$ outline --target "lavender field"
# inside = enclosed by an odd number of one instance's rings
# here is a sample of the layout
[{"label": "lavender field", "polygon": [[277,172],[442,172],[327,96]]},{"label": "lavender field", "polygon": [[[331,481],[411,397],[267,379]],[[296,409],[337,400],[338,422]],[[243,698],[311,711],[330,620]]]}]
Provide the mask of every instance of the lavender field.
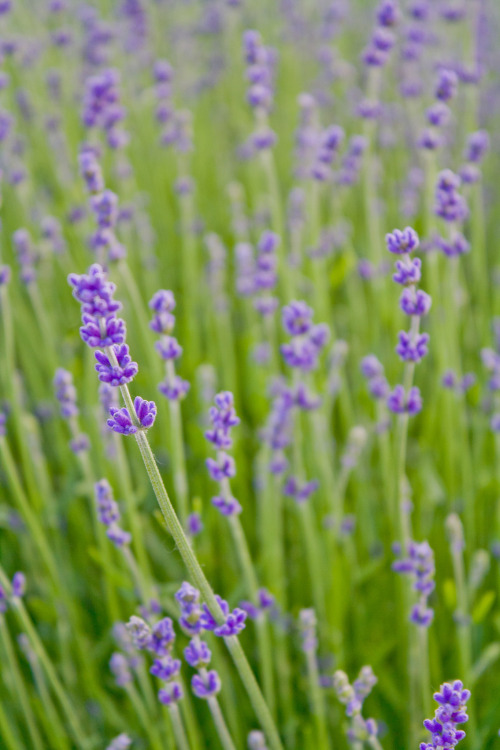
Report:
[{"label": "lavender field", "polygon": [[500,746],[500,136],[500,2],[491,0],[0,0],[0,750],[433,750],[491,750]]}]

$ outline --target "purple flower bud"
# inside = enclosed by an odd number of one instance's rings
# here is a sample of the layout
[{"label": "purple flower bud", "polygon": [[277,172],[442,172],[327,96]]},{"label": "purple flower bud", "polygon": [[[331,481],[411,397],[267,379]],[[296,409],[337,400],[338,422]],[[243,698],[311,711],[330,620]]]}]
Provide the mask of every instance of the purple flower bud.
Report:
[{"label": "purple flower bud", "polygon": [[400,302],[400,306],[403,312],[411,316],[424,316],[429,312],[432,302],[430,295],[420,289],[416,290],[413,288],[407,288],[402,291]]},{"label": "purple flower bud", "polygon": [[121,652],[114,652],[112,655],[109,663],[110,669],[115,678],[116,683],[120,688],[131,682],[133,678],[129,666],[128,660]]},{"label": "purple flower bud", "polygon": [[292,336],[297,336],[306,333],[311,329],[313,312],[311,308],[304,301],[294,301],[282,309],[282,319],[284,330]]},{"label": "purple flower bud", "polygon": [[135,434],[138,428],[133,423],[131,415],[126,407],[119,409],[115,407],[111,407],[109,411],[111,418],[107,420],[107,426],[112,430],[120,434],[127,435]]},{"label": "purple flower bud", "polygon": [[228,454],[223,451],[219,452],[217,460],[210,458],[206,459],[206,464],[211,478],[215,481],[220,482],[224,479],[230,479],[236,475],[236,469],[234,459]]},{"label": "purple flower bud", "polygon": [[240,514],[242,512],[242,508],[239,502],[233,497],[218,496],[214,496],[211,501],[213,505],[217,508],[222,515],[227,516],[231,516]]},{"label": "purple flower bud", "polygon": [[216,695],[221,690],[221,682],[216,670],[211,670],[203,675],[194,675],[191,682],[193,692],[198,698],[207,699]]},{"label": "purple flower bud", "polygon": [[159,658],[155,659],[149,671],[153,675],[164,681],[170,681],[171,679],[179,674],[181,666],[181,661],[177,659],[173,659],[169,653]]},{"label": "purple flower bud", "polygon": [[467,141],[467,147],[464,153],[464,157],[466,161],[476,164],[480,163],[490,146],[490,139],[487,131],[481,130],[470,134]]},{"label": "purple flower bud", "polygon": [[12,596],[17,598],[21,598],[24,596],[26,588],[26,579],[23,573],[18,571],[14,575],[12,581]]},{"label": "purple flower bud", "polygon": [[386,235],[386,242],[388,251],[395,254],[408,254],[414,250],[419,246],[419,239],[417,233],[411,227],[407,227],[403,230],[395,229],[393,232]]},{"label": "purple flower bud", "polygon": [[247,613],[237,607],[233,611],[226,616],[226,622],[222,625],[215,627],[213,632],[216,636],[223,637],[228,637],[238,635],[245,627],[245,621],[247,617]]},{"label": "purple flower bud", "polygon": [[128,346],[124,344],[112,346],[117,360],[117,366],[111,364],[110,360],[105,353],[98,351],[95,352],[95,357],[98,363],[95,366],[100,381],[107,383],[115,387],[126,384],[132,381],[138,371],[138,365],[130,359]]},{"label": "purple flower bud", "polygon": [[179,376],[175,375],[172,379],[168,378],[157,386],[159,390],[168,400],[179,400],[185,397],[190,388],[190,383]]},{"label": "purple flower bud", "polygon": [[411,417],[421,411],[422,406],[422,402],[419,389],[416,387],[412,387],[406,396],[404,388],[402,385],[397,385],[387,398],[387,405],[390,411],[397,414],[408,413]]},{"label": "purple flower bud", "polygon": [[175,681],[173,681],[165,684],[164,688],[160,689],[158,692],[158,698],[160,702],[164,705],[169,706],[174,704],[181,700],[184,696],[181,684]]},{"label": "purple flower bud", "polygon": [[148,429],[153,425],[155,420],[157,411],[155,403],[152,401],[147,401],[138,396],[134,400],[134,407],[138,418],[143,428]]},{"label": "purple flower bud", "polygon": [[155,343],[155,347],[161,358],[166,361],[178,359],[181,355],[183,351],[176,338],[171,336],[163,336],[160,340]]},{"label": "purple flower bud", "polygon": [[438,75],[438,79],[435,90],[435,95],[437,99],[445,102],[450,100],[456,95],[458,86],[458,76],[454,71],[447,69],[441,69]]},{"label": "purple flower bud", "polygon": [[184,656],[189,665],[198,669],[208,666],[211,660],[211,652],[206,643],[198,639],[195,639],[190,641],[189,645],[184,650]]}]

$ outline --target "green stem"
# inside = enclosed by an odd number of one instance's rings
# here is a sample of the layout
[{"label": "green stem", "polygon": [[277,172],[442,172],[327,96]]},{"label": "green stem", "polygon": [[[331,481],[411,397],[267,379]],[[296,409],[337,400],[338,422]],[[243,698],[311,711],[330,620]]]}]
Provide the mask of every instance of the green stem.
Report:
[{"label": "green stem", "polygon": [[178,750],[189,750],[189,743],[184,728],[181,715],[176,704],[169,705],[169,712],[171,719],[175,738]]},{"label": "green stem", "polygon": [[225,721],[217,699],[214,695],[208,699],[208,703],[217,731],[223,750],[236,750],[231,736]]},{"label": "green stem", "polygon": [[19,699],[26,722],[31,741],[35,750],[43,750],[43,742],[33,714],[25,684],[20,672],[10,635],[6,625],[4,616],[0,614],[0,634],[2,639],[2,643],[7,656],[7,661],[13,680],[15,687],[16,695]]},{"label": "green stem", "polygon": [[[213,591],[192,549],[188,539],[171,503],[145,433],[141,428],[134,434],[147,471],[147,472],[169,532],[173,538],[192,579],[217,622],[221,624],[225,622],[224,615],[216,599]],[[263,729],[267,735],[272,748],[281,750],[281,742],[269,709],[237,638],[232,636],[224,639],[229,649]],[[138,420],[127,385],[119,387],[132,419],[137,426]],[[109,356],[114,357],[114,352],[107,350]]]}]

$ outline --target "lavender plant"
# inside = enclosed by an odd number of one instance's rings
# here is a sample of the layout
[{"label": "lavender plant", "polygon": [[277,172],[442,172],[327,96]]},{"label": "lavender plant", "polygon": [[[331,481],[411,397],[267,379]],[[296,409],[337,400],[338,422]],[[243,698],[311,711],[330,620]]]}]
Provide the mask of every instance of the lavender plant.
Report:
[{"label": "lavender plant", "polygon": [[[0,748],[32,748],[272,749],[396,747],[492,749],[498,740],[500,497],[500,349],[497,257],[499,8],[493,0],[285,0],[280,4],[226,0],[89,2],[0,0],[0,730]],[[440,683],[434,719],[429,696]]]}]

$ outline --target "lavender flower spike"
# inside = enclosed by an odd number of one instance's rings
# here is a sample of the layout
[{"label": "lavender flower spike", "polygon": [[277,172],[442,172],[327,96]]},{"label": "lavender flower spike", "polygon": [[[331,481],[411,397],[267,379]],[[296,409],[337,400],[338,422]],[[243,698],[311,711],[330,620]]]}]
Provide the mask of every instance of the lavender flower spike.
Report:
[{"label": "lavender flower spike", "polygon": [[469,719],[466,710],[466,704],[470,696],[470,690],[464,689],[461,680],[457,680],[452,683],[445,683],[440,687],[440,691],[434,694],[434,699],[438,704],[433,720],[424,720],[424,726],[431,734],[431,741],[420,743],[420,750],[433,750],[437,748],[454,748],[466,735],[464,730],[458,729],[458,725],[466,723]]}]

